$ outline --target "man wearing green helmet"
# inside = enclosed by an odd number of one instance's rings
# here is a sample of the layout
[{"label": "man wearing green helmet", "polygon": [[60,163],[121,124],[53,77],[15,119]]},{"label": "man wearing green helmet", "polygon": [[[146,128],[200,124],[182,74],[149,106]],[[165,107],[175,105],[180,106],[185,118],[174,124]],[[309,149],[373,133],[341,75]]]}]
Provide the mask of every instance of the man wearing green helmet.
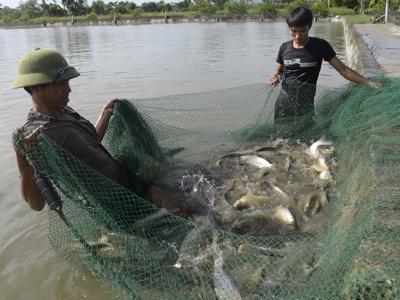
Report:
[{"label": "man wearing green helmet", "polygon": [[[18,76],[12,84],[13,88],[23,88],[32,96],[32,108],[27,117],[27,121],[19,131],[31,132],[34,128],[39,128],[59,145],[64,148],[94,169],[129,189],[138,195],[144,197],[158,205],[173,209],[176,214],[185,216],[190,213],[186,208],[182,206],[174,199],[165,194],[158,186],[150,185],[139,178],[129,179],[124,171],[117,162],[111,156],[101,143],[111,117],[113,104],[117,99],[109,101],[103,108],[97,121],[94,126],[67,105],[69,101],[69,95],[71,91],[69,80],[79,76],[79,72],[73,67],[69,65],[62,55],[53,49],[36,49],[24,55],[19,62]],[[42,210],[46,204],[35,182],[35,171],[14,144],[21,181],[21,191],[24,198],[31,208],[35,210]],[[32,134],[27,138],[33,138]]]}]

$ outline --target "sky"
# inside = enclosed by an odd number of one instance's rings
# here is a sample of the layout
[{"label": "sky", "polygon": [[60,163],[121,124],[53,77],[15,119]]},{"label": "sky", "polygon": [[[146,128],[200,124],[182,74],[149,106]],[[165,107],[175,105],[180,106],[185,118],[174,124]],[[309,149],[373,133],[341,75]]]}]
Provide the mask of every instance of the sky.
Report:
[{"label": "sky", "polygon": [[[13,8],[17,7],[18,6],[20,2],[25,2],[25,0],[21,1],[22,0],[0,0],[0,4],[2,4],[2,6],[7,6]],[[149,2],[153,1],[154,2],[158,2],[162,0],[134,0],[133,2],[137,4],[138,5],[142,4],[144,2]],[[175,2],[177,2],[173,0],[169,1],[165,1],[165,0],[163,1],[167,3]],[[112,0],[102,0],[106,3],[111,2]],[[56,3],[61,4],[61,0],[55,0]],[[92,4],[92,0],[87,0],[88,4]],[[53,0],[48,0],[45,2],[53,2]],[[39,3],[41,3],[41,0],[38,0]],[[131,0],[123,0],[126,1],[133,1]],[[113,1],[117,1],[118,0],[114,0]]]}]

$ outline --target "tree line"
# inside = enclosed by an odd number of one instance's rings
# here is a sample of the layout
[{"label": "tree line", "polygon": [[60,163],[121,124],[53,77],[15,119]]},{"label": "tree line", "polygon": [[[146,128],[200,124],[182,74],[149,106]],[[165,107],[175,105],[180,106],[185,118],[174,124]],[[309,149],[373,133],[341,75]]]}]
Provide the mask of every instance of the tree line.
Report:
[{"label": "tree line", "polygon": [[[87,20],[108,19],[115,16],[127,19],[162,14],[181,16],[245,16],[276,17],[280,15],[286,15],[288,11],[299,6],[309,6],[315,14],[323,16],[330,14],[337,15],[335,14],[347,15],[357,13],[361,8],[372,13],[383,10],[385,5],[385,0],[317,0],[312,2],[305,0],[294,0],[286,2],[276,2],[265,0],[262,3],[254,4],[250,1],[240,0],[233,1],[225,0],[185,0],[174,3],[165,3],[164,1],[154,2],[144,2],[140,6],[131,1],[119,1],[106,3],[102,0],[94,0],[90,6],[86,0],[63,0],[61,5],[49,0],[26,0],[25,2],[21,2],[17,8],[11,8],[0,4],[0,24],[31,23],[32,19],[41,22],[45,22],[46,18],[67,18],[73,16],[78,17],[82,17]],[[399,0],[391,0],[391,8],[396,11],[399,7]]]}]

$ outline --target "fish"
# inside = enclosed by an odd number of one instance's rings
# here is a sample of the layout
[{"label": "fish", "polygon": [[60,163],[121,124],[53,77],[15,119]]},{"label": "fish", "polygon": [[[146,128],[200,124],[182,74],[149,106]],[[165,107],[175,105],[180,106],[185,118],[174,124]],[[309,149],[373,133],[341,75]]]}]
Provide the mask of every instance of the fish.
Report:
[{"label": "fish", "polygon": [[289,156],[287,156],[285,160],[284,166],[283,167],[286,172],[288,171],[292,163],[292,158]]},{"label": "fish", "polygon": [[206,227],[204,226],[195,226],[193,229],[188,232],[183,241],[180,247],[178,259],[174,265],[175,268],[178,269],[182,268],[183,265],[187,264],[191,265],[197,253],[198,249],[198,241],[200,238],[200,236],[204,231]]},{"label": "fish", "polygon": [[299,196],[299,198],[298,202],[301,210],[305,216],[305,220],[307,217],[311,217],[317,214],[328,202],[326,192],[321,189],[316,189],[310,192]]},{"label": "fish", "polygon": [[[302,230],[304,223],[311,221],[327,202],[327,194],[334,184],[335,166],[333,143],[322,136],[318,141],[309,146],[304,142],[281,139],[267,141],[265,145],[242,148],[237,151],[224,154],[215,165],[215,156],[204,163],[204,170],[197,174],[200,178],[202,173],[206,174],[213,186],[213,202],[205,200],[205,193],[202,193],[200,198],[193,193],[183,189],[186,196],[196,202],[201,198],[205,208],[202,212],[203,216],[210,210],[212,223],[209,217],[198,220],[203,224],[209,224],[213,227],[231,231],[236,233],[267,234],[285,233],[297,229]],[[309,194],[315,190],[319,191],[314,195]]]},{"label": "fish", "polygon": [[249,191],[248,193],[239,199],[234,203],[234,207],[238,209],[242,209],[250,207],[262,206],[266,204],[266,202],[267,204],[269,199],[266,197],[254,195],[253,193]]},{"label": "fish", "polygon": [[331,174],[329,170],[326,170],[322,171],[319,175],[319,177],[321,180],[330,181],[332,180],[332,178]]},{"label": "fish", "polygon": [[169,215],[169,211],[164,208],[161,208],[154,211],[154,212],[145,217],[140,219],[135,222],[135,227],[143,227],[147,226],[152,223],[157,222],[161,221],[159,220]]},{"label": "fish", "polygon": [[233,205],[239,198],[247,194],[249,190],[249,187],[247,186],[247,182],[237,180],[234,184],[230,184],[230,182],[224,183],[223,191],[225,191],[224,195],[223,195],[225,200],[226,200],[229,205]]},{"label": "fish", "polygon": [[268,234],[276,234],[289,232],[294,231],[297,227],[296,221],[293,215],[288,208],[281,205],[279,205],[272,209],[258,209],[245,214],[235,221],[232,227],[232,232],[241,234],[248,233],[265,235]]},{"label": "fish", "polygon": [[[239,264],[234,265],[230,271],[230,273],[240,291],[244,291],[255,290],[262,282],[266,271],[266,267],[263,263],[257,264],[249,262],[244,262]],[[243,298],[248,299],[248,295],[243,293]],[[250,297],[250,299],[262,299],[260,298],[254,298]]]},{"label": "fish", "polygon": [[224,262],[222,252],[216,241],[214,237],[213,243],[213,247],[215,256],[214,261],[214,269],[213,273],[214,281],[214,289],[218,300],[241,300],[242,298],[237,287],[235,285],[230,277],[223,268]]},{"label": "fish", "polygon": [[[100,257],[106,259],[119,262],[120,261],[127,257],[127,244],[129,239],[135,239],[134,237],[126,234],[115,232],[110,231],[104,228],[101,228],[87,237],[83,237],[87,245],[86,246],[78,240],[73,239],[70,243],[66,244],[63,250],[67,256],[77,254],[82,257],[93,254],[94,253]],[[90,246],[90,250],[88,254],[88,252]]]},{"label": "fish", "polygon": [[258,168],[269,168],[273,166],[273,164],[272,164],[265,159],[255,155],[246,155],[244,156],[240,156],[240,160],[250,165],[254,166]]},{"label": "fish", "polygon": [[274,210],[272,217],[275,222],[284,228],[290,231],[296,229],[296,223],[295,219],[293,215],[288,208],[281,205],[278,205]]},{"label": "fish", "polygon": [[224,155],[221,157],[222,159],[227,158],[231,158],[243,156],[248,155],[256,154],[257,152],[270,151],[275,151],[278,149],[279,149],[278,145],[269,145],[265,146],[256,146],[246,149],[240,150],[233,152],[228,153]]},{"label": "fish", "polygon": [[316,158],[319,154],[318,151],[318,147],[324,145],[332,146],[330,145],[334,144],[330,141],[327,141],[323,135],[319,140],[311,145],[309,149],[309,153],[312,157]]},{"label": "fish", "polygon": [[320,156],[314,160],[312,166],[311,164],[311,168],[320,173],[324,172],[325,171],[329,171],[329,167],[326,162],[324,158]]},{"label": "fish", "polygon": [[265,168],[261,168],[257,170],[253,175],[252,173],[252,177],[257,181],[259,181],[268,174],[271,173],[271,168],[269,167],[263,167]]},{"label": "fish", "polygon": [[127,256],[127,251],[126,247],[109,245],[107,246],[101,247],[101,248],[97,250],[97,254],[103,258],[109,259],[115,261],[120,261],[125,257]]},{"label": "fish", "polygon": [[240,212],[227,202],[224,195],[222,195],[216,199],[215,205],[212,209],[212,215],[213,219],[219,226],[224,227],[233,223],[237,218]]},{"label": "fish", "polygon": [[274,192],[289,205],[294,203],[294,200],[292,196],[291,196],[287,193],[277,186],[275,184],[272,179],[268,179],[267,182]]}]

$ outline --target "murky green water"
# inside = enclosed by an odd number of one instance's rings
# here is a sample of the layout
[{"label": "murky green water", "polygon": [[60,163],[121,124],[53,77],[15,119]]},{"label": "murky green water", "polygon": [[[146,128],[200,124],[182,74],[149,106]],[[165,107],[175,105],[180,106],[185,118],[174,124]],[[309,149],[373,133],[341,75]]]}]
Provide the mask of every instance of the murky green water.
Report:
[{"label": "murky green water", "polygon": [[[0,129],[0,165],[2,184],[0,191],[0,242],[0,299],[110,299],[108,295],[84,269],[68,267],[62,258],[55,256],[47,238],[47,212],[35,212],[30,210],[20,196],[15,158],[11,145],[11,134],[14,128],[23,124],[31,102],[24,90],[12,90],[8,87],[16,75],[18,58],[27,51],[37,47],[56,48],[81,72],[81,76],[71,81],[72,92],[70,105],[93,122],[102,106],[108,99],[116,97],[125,98],[148,97],[206,91],[263,82],[274,72],[275,60],[280,44],[290,38],[284,22],[262,23],[244,23],[188,24],[173,24],[126,26],[44,28],[0,30],[0,110],[1,114]],[[342,27],[339,23],[320,22],[313,25],[311,34],[329,40],[340,58],[344,57],[344,41]],[[346,82],[324,62],[319,81],[322,85],[337,87]]]}]

